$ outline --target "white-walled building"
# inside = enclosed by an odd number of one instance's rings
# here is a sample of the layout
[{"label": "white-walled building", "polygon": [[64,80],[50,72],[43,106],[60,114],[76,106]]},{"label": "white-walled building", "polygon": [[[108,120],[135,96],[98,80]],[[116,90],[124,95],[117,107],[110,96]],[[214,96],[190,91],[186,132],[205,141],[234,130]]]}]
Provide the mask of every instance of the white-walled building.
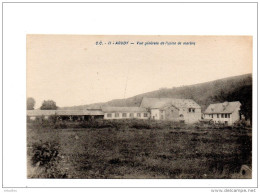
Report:
[{"label": "white-walled building", "polygon": [[146,108],[136,107],[102,107],[102,111],[104,112],[104,119],[135,119],[133,118],[140,119],[147,119],[150,117],[150,113],[148,112]]},{"label": "white-walled building", "polygon": [[239,101],[236,101],[232,102],[226,102],[222,103],[212,104],[209,105],[204,113],[204,118],[207,119],[211,119],[215,122],[213,123],[223,123],[228,125],[232,125],[235,122],[239,120],[240,120],[240,110],[241,104]]},{"label": "white-walled building", "polygon": [[182,121],[186,123],[193,123],[198,122],[201,118],[201,108],[194,100],[190,99],[186,99],[164,98],[148,98],[144,97],[141,103],[140,107],[142,107],[148,109],[151,113],[151,119],[158,120],[165,120]]}]

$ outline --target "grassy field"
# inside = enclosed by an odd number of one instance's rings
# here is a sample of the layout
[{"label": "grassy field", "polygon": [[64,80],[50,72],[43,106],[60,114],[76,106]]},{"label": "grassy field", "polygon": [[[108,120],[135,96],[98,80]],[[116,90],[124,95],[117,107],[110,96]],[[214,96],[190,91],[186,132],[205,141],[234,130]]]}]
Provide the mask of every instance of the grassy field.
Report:
[{"label": "grassy field", "polygon": [[176,123],[169,122],[141,121],[136,120],[132,121],[107,121],[64,123],[60,123],[48,121],[42,122],[27,122],[27,140],[28,178],[90,178],[101,179],[108,178],[112,179],[119,178],[159,178],[190,179],[197,178],[202,179],[231,178],[244,178],[238,174],[242,164],[251,165],[251,152],[252,150],[251,129],[226,127],[183,125]]}]

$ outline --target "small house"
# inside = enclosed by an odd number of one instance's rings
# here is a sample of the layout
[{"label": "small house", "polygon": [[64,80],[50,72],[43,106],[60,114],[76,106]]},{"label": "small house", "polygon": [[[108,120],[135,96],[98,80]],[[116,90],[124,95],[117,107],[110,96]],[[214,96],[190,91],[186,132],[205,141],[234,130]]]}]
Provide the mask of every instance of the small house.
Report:
[{"label": "small house", "polygon": [[203,117],[206,119],[211,119],[215,122],[213,123],[221,123],[225,124],[230,125],[234,124],[236,121],[240,120],[240,110],[241,104],[239,101],[235,101],[233,102],[227,102],[212,104],[209,105],[205,111]]}]

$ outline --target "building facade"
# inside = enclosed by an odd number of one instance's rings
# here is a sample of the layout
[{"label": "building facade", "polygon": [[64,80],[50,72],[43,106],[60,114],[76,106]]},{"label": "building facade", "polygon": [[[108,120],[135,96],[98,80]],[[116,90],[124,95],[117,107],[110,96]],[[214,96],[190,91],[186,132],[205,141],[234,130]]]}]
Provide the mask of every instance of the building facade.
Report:
[{"label": "building facade", "polygon": [[150,115],[150,113],[146,110],[148,109],[137,107],[102,107],[102,111],[104,112],[104,119],[149,119]]},{"label": "building facade", "polygon": [[226,102],[222,103],[210,104],[205,111],[203,117],[206,119],[212,119],[214,123],[218,123],[230,125],[234,124],[236,121],[240,120],[240,110],[241,104],[239,101],[235,101],[233,102]]},{"label": "building facade", "polygon": [[201,108],[194,100],[190,99],[186,99],[164,98],[148,98],[144,97],[142,101],[140,107],[150,109],[151,113],[151,119],[158,120],[166,120],[179,121],[187,123],[193,123],[198,122],[201,118]]}]

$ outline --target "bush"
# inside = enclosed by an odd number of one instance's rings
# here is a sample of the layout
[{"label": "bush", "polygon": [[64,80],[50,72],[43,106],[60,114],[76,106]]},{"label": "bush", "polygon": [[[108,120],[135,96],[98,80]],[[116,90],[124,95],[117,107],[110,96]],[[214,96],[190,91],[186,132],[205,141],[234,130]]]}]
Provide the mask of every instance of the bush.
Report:
[{"label": "bush", "polygon": [[32,152],[31,162],[32,166],[38,169],[34,174],[31,174],[31,177],[34,178],[67,178],[67,174],[63,170],[60,165],[61,158],[59,155],[59,144],[55,142],[46,142],[44,143],[40,142],[38,143],[34,143],[32,146]]},{"label": "bush", "polygon": [[239,120],[234,123],[234,126],[239,127],[246,127],[247,125],[247,124],[246,120],[242,120],[244,119],[240,120]]},{"label": "bush", "polygon": [[32,149],[33,147],[32,165],[34,166],[38,163],[39,166],[47,166],[51,161],[55,161],[55,158],[56,160],[59,153],[58,150],[59,147],[57,143],[55,143],[45,142],[44,144],[38,143],[33,144]]},{"label": "bush", "polygon": [[50,116],[49,119],[39,118],[33,122],[32,123],[36,126],[40,128],[60,129],[73,128],[97,128],[95,129],[106,128],[125,129],[129,128],[142,129],[165,129],[163,128],[172,129],[178,129],[182,128],[187,125],[182,123],[170,121],[145,120],[135,119],[131,119],[111,120],[107,120],[101,119],[76,122],[63,120],[64,121],[57,121],[56,117],[54,116]]},{"label": "bush", "polygon": [[136,129],[180,129],[184,128],[189,129],[195,128],[198,129],[222,129],[220,130],[227,129],[247,129],[245,121],[240,121],[236,122],[233,126],[229,126],[221,124],[211,124],[213,125],[205,124],[201,124],[199,123],[187,125],[183,123],[163,120],[164,121],[152,120],[130,119],[108,120],[100,119],[76,122],[67,120],[58,121],[55,116],[50,116],[48,120],[40,117],[35,120],[27,123],[34,125],[34,127],[46,129],[46,128],[53,129],[79,128],[94,129],[111,128],[115,128],[116,130],[123,129],[131,128]]}]

